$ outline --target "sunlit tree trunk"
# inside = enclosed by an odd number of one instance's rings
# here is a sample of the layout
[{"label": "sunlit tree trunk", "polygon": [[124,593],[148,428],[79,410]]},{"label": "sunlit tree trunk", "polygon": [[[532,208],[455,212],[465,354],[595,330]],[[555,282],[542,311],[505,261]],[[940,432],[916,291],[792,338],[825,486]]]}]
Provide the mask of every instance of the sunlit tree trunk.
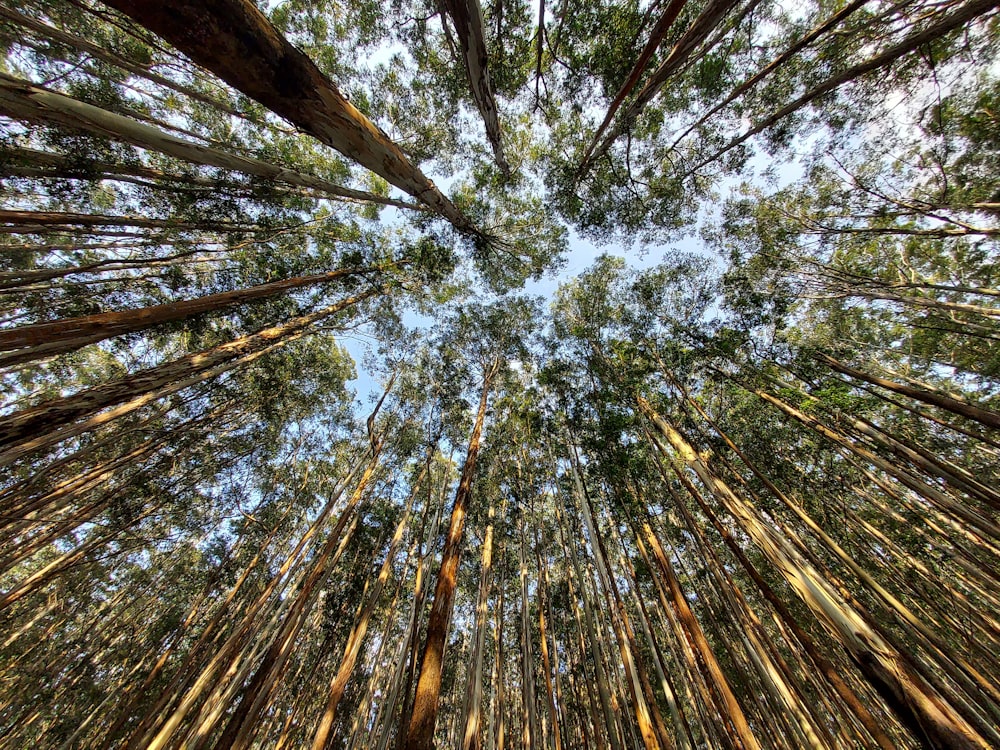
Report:
[{"label": "sunlit tree trunk", "polygon": [[760,747],[748,724],[741,708],[717,660],[711,647],[689,605],[680,587],[679,581],[671,563],[654,532],[648,522],[644,522],[642,528],[645,538],[651,549],[659,570],[667,583],[672,605],[688,639],[710,677],[709,684],[717,694],[728,718],[732,723],[741,746],[749,749]]},{"label": "sunlit tree trunk", "polygon": [[686,174],[693,174],[703,167],[714,162],[733,149],[819,98],[862,76],[888,66],[906,55],[914,52],[994,9],[996,0],[970,0],[926,28],[914,32],[889,48],[869,59],[852,66],[817,85],[755,125],[740,136],[731,140],[724,146],[689,170]]},{"label": "sunlit tree trunk", "polygon": [[453,505],[450,524],[434,595],[413,706],[413,712],[407,732],[406,750],[434,750],[434,730],[439,706],[444,650],[457,582],[457,571],[463,545],[464,524],[474,479],[488,400],[494,379],[499,371],[500,363],[498,359],[484,368],[481,396],[474,427],[471,434],[459,484]]},{"label": "sunlit tree trunk", "polygon": [[49,447],[64,439],[89,431],[186,387],[204,381],[241,364],[247,364],[277,347],[306,334],[310,326],[377,294],[379,290],[373,289],[314,312],[210,348],[81,392],[24,409],[0,419],[0,465],[7,465],[30,452]]},{"label": "sunlit tree trunk", "polygon": [[510,167],[504,153],[498,111],[489,69],[482,10],[479,0],[441,0],[455,27],[466,73],[474,100],[484,122],[486,133],[498,165],[504,174],[510,175]]},{"label": "sunlit tree trunk", "polygon": [[906,385],[872,375],[844,364],[827,355],[820,353],[815,356],[820,362],[845,375],[894,392],[978,422],[985,426],[1000,429],[1000,415],[979,406],[940,392]]},{"label": "sunlit tree trunk", "polygon": [[331,746],[331,729],[336,716],[337,707],[343,695],[358,658],[368,628],[369,622],[379,598],[391,573],[392,565],[396,552],[409,523],[410,511],[426,471],[426,466],[420,476],[414,480],[412,489],[374,585],[367,593],[365,602],[348,637],[340,667],[330,685],[329,692],[324,712],[313,736],[311,750],[324,750]]},{"label": "sunlit tree trunk", "polygon": [[481,706],[483,698],[483,671],[488,605],[493,574],[492,566],[495,508],[492,502],[488,514],[488,522],[482,549],[481,570],[474,626],[475,639],[466,697],[466,717],[461,745],[463,750],[481,750]]},{"label": "sunlit tree trunk", "polygon": [[937,694],[915,671],[905,656],[897,651],[851,607],[840,596],[792,546],[759,518],[755,510],[733,493],[725,483],[714,474],[692,446],[643,399],[638,397],[639,407],[673,449],[679,459],[697,475],[699,479],[739,522],[741,526],[821,621],[848,651],[868,678],[897,699],[898,705],[906,707],[919,727],[938,748],[986,748],[990,745],[950,704],[946,698]]},{"label": "sunlit tree trunk", "polygon": [[11,365],[68,352],[111,337],[146,329],[159,324],[186,319],[198,314],[223,310],[242,303],[275,296],[288,291],[356,275],[364,276],[376,269],[344,269],[325,273],[290,278],[189,300],[184,300],[132,310],[102,313],[74,318],[63,319],[0,331],[0,351],[16,350],[0,357],[0,365]]},{"label": "sunlit tree trunk", "polygon": [[[0,111],[14,118],[38,124],[55,126],[73,131],[82,131],[100,137],[109,137],[194,164],[206,165],[239,172],[272,181],[314,190],[333,197],[410,208],[417,206],[366,192],[344,187],[310,175],[257,159],[188,141],[157,128],[16,78],[0,73]],[[51,157],[40,151],[43,165],[51,162]]]},{"label": "sunlit tree trunk", "polygon": [[404,154],[383,132],[350,103],[309,58],[285,39],[251,0],[175,1],[168,7],[151,0],[106,0],[106,4],[116,8],[170,43],[200,65],[298,127],[425,203],[460,229],[474,231],[469,221]]},{"label": "sunlit tree trunk", "polygon": [[524,514],[520,513],[518,524],[518,564],[518,577],[520,585],[521,661],[522,683],[521,687],[522,701],[522,746],[528,750],[534,750],[538,742],[538,723],[536,711],[534,660],[530,622],[528,586],[528,570],[525,549]]}]

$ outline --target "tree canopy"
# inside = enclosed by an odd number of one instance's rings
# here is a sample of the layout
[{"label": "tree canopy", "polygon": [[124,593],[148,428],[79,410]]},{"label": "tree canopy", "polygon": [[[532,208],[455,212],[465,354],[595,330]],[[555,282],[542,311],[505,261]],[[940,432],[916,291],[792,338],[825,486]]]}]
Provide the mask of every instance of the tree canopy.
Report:
[{"label": "tree canopy", "polygon": [[996,1],[522,0],[277,0],[0,0],[0,749],[131,750],[369,749],[856,750],[1000,748],[1000,4]]}]

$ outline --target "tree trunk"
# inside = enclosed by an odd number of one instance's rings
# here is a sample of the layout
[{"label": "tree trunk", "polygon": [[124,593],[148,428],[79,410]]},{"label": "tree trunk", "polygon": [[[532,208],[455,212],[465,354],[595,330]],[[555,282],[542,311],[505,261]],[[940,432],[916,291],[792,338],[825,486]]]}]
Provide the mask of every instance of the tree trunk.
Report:
[{"label": "tree trunk", "polygon": [[479,589],[475,619],[475,640],[466,700],[467,711],[462,743],[462,750],[481,750],[481,705],[483,697],[483,670],[488,607],[492,577],[492,560],[495,508],[492,502],[488,514],[489,520],[483,545]]},{"label": "tree trunk", "polygon": [[726,97],[675,138],[671,146],[671,151],[690,133],[710,120],[717,113],[751,89],[759,82],[776,70],[822,35],[833,29],[870,0],[853,0],[802,37],[770,63],[737,87]]},{"label": "tree trunk", "polygon": [[[534,536],[538,581],[536,592],[538,603],[538,612],[541,654],[545,680],[547,700],[547,707],[549,712],[553,750],[562,750],[562,743],[559,718],[557,708],[557,698],[554,694],[552,680],[552,661],[549,655],[545,613],[547,602],[547,571],[542,558],[541,547],[537,525]],[[553,656],[557,658],[557,649],[553,632]],[[558,681],[558,665],[556,665],[556,676]],[[558,700],[558,706],[563,704]]]},{"label": "tree trunk", "polygon": [[526,750],[535,750],[538,741],[534,663],[530,625],[528,582],[528,571],[525,550],[524,514],[520,513],[518,524],[519,543],[518,548],[518,577],[520,585],[521,657],[521,668],[522,682],[521,686],[522,702],[522,747]]},{"label": "tree trunk", "polygon": [[971,0],[923,30],[913,33],[883,52],[870,59],[855,65],[818,85],[768,117],[740,136],[732,140],[712,155],[688,171],[685,175],[691,175],[701,168],[714,162],[734,148],[815,100],[866,74],[882,68],[940,38],[978,17],[988,13],[996,7],[998,0]]},{"label": "tree trunk", "polygon": [[[74,131],[81,131],[101,137],[108,137],[195,164],[211,166],[252,175],[266,180],[294,185],[336,197],[414,209],[418,206],[337,185],[328,181],[257,159],[190,142],[151,126],[35,85],[29,82],[0,73],[0,111],[14,118],[44,125],[53,125]],[[41,159],[43,164],[51,163],[52,157],[47,155]]]},{"label": "tree trunk", "polygon": [[330,685],[328,697],[324,712],[314,734],[311,746],[312,750],[326,750],[332,746],[330,732],[336,716],[337,708],[353,672],[368,628],[369,622],[387,581],[392,572],[392,565],[397,549],[408,526],[412,505],[426,472],[426,465],[419,477],[415,480],[409,497],[388,549],[374,586],[365,596],[365,602],[348,637],[339,669]]},{"label": "tree trunk", "polygon": [[711,0],[681,38],[674,44],[666,58],[647,80],[643,88],[632,102],[620,115],[618,123],[598,145],[594,146],[601,131],[599,130],[588,150],[592,155],[582,163],[578,173],[578,179],[582,179],[595,161],[605,154],[614,142],[630,128],[632,124],[645,108],[655,97],[666,82],[690,57],[724,19],[729,12],[736,4],[738,0]]},{"label": "tree trunk", "polygon": [[[647,64],[658,49],[680,13],[686,5],[687,0],[672,0],[658,19],[645,46],[637,59],[630,72],[609,106],[602,122],[593,135],[587,150],[581,160],[580,174],[585,173],[590,163],[593,150],[610,124],[621,105],[637,84]],[[539,47],[539,61],[542,49]]]},{"label": "tree trunk", "polygon": [[678,618],[694,650],[699,656],[710,677],[709,683],[717,693],[726,711],[728,719],[732,721],[741,746],[749,750],[759,750],[760,746],[751,730],[707,639],[704,634],[685,597],[673,568],[658,539],[648,522],[643,522],[642,529],[660,571],[667,583],[672,603]]},{"label": "tree trunk", "polygon": [[235,88],[329,146],[362,165],[426,204],[461,230],[475,233],[471,223],[404,154],[384,133],[347,100],[306,55],[288,42],[250,0],[180,0],[167,6],[153,0],[105,0],[106,4],[126,14]]},{"label": "tree trunk", "polygon": [[824,353],[816,353],[815,358],[820,362],[845,375],[889,390],[975,421],[985,426],[1000,430],[1000,414],[939,392],[905,385],[865,373],[842,363]]},{"label": "tree trunk", "polygon": [[348,521],[354,521],[356,511],[378,466],[382,443],[378,439],[373,446],[371,459],[335,526],[331,531],[323,548],[313,563],[309,574],[284,617],[282,624],[222,734],[215,743],[216,750],[245,750],[249,745],[253,728],[266,704],[274,683],[291,653],[295,641],[305,622],[306,615],[316,600],[313,594],[330,573],[343,549],[348,536],[343,533]]},{"label": "tree trunk", "polygon": [[[66,438],[86,432],[162,397],[230,369],[240,363],[246,363],[308,332],[309,326],[378,293],[376,288],[317,311],[210,348],[81,392],[24,409],[0,419],[0,465],[8,465],[29,452],[49,447]],[[117,406],[109,411],[101,410]]]},{"label": "tree trunk", "polygon": [[474,100],[484,122],[487,137],[493,150],[495,159],[503,174],[510,176],[510,167],[504,154],[497,105],[488,66],[488,56],[483,25],[483,13],[479,0],[441,0],[443,5],[455,26],[462,54],[464,66]]},{"label": "tree trunk", "polygon": [[[604,666],[602,642],[598,636],[593,614],[593,604],[591,595],[583,574],[574,540],[564,538],[569,535],[570,530],[566,528],[566,535],[560,535],[564,550],[564,556],[568,557],[572,565],[572,571],[580,585],[580,596],[584,605],[583,609],[587,640],[590,645],[590,651],[581,651],[581,657],[589,657],[592,662],[609,746],[614,750],[622,750],[622,744],[617,732],[610,688]],[[560,522],[560,532],[563,530],[565,516],[557,507],[557,517]],[[576,612],[575,598],[571,577],[569,583],[572,603]],[[585,646],[581,632],[581,650]],[[600,724],[595,720],[595,728]]]},{"label": "tree trunk", "polygon": [[934,746],[941,749],[986,750],[990,745],[950,704],[945,697],[939,695],[918,675],[906,656],[895,649],[853,609],[791,544],[760,518],[756,510],[732,492],[726,484],[714,474],[694,448],[642,398],[637,397],[639,408],[673,448],[679,460],[695,472],[699,479],[739,522],[741,526],[835,638],[844,646],[863,672],[882,692],[894,699],[896,709],[903,712],[906,720],[912,719]]},{"label": "tree trunk", "polygon": [[0,210],[0,222],[9,224],[9,227],[0,227],[0,233],[32,233],[40,228],[66,230],[72,227],[102,227],[106,226],[148,228],[158,228],[182,231],[235,232],[253,232],[260,231],[260,227],[213,221],[183,221],[175,219],[156,219],[138,216],[107,216],[91,214],[60,212]]},{"label": "tree trunk", "polygon": [[592,509],[587,489],[582,480],[575,446],[570,446],[570,461],[582,515],[593,552],[599,578],[611,605],[609,612],[619,645],[619,650],[627,684],[642,739],[647,750],[661,750],[664,745],[671,750],[673,745],[666,732],[654,700],[645,670],[638,660],[634,636],[616,584],[610,570],[606,552]]},{"label": "tree trunk", "polygon": [[335,271],[275,281],[247,288],[137,309],[103,313],[36,324],[0,331],[0,351],[19,350],[11,354],[0,356],[0,366],[6,366],[64,353],[113,337],[149,328],[163,323],[183,320],[198,314],[217,311],[250,301],[275,296],[283,292],[308,286],[326,283],[342,277],[366,274],[376,269],[343,269]]},{"label": "tree trunk", "polygon": [[84,38],[19,13],[12,9],[0,6],[0,17],[108,63],[172,90],[185,96],[213,107],[229,115],[243,117],[242,113],[225,103],[217,100],[195,89],[155,73],[151,67],[136,63]]},{"label": "tree trunk", "polygon": [[496,361],[485,369],[479,406],[474,426],[469,441],[466,457],[453,505],[451,518],[427,629],[411,719],[407,732],[406,750],[434,750],[434,732],[439,705],[443,658],[457,581],[457,572],[463,545],[464,525],[479,453],[481,435],[493,379],[499,371],[500,362]]}]

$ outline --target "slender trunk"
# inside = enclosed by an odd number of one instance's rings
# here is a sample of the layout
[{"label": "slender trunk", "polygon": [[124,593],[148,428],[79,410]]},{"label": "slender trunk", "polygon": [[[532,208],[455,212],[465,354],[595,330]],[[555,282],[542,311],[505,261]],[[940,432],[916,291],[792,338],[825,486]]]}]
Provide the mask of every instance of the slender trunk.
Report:
[{"label": "slender trunk", "polygon": [[215,376],[240,364],[245,364],[307,333],[310,326],[378,293],[379,289],[373,289],[314,312],[196,353],[191,354],[103,385],[24,409],[0,419],[0,465],[8,465],[32,451],[48,448],[66,438],[81,434],[142,407],[156,399]]},{"label": "slender trunk", "polygon": [[[409,725],[413,709],[410,694],[416,675],[419,645],[420,626],[427,589],[425,582],[429,571],[434,543],[437,538],[444,501],[446,480],[443,479],[437,510],[430,530],[424,539],[420,562],[417,569],[414,586],[413,602],[408,633],[406,681],[402,691],[402,706],[396,730],[396,750],[403,750],[406,734],[405,730]],[[430,499],[430,487],[428,487],[428,502]],[[423,536],[424,529],[420,529]]]},{"label": "slender trunk", "polygon": [[534,662],[530,624],[528,585],[528,572],[525,549],[524,518],[522,513],[519,519],[519,540],[518,551],[520,594],[521,643],[522,705],[522,746],[528,750],[535,750],[538,739],[538,723],[536,709]]},{"label": "slender trunk", "polygon": [[997,6],[997,0],[971,0],[928,27],[913,33],[883,52],[824,81],[765,119],[740,136],[730,141],[723,147],[688,171],[687,175],[693,174],[703,167],[714,162],[755,135],[769,128],[789,115],[825,95],[866,74],[887,66],[904,56],[917,50],[991,11]]},{"label": "slender trunk", "polygon": [[474,100],[483,120],[487,136],[492,148],[497,164],[505,175],[510,175],[510,167],[504,154],[497,106],[488,65],[488,56],[483,25],[483,13],[479,0],[442,0],[442,4],[454,23],[462,55],[465,70]]},{"label": "slender trunk", "polygon": [[712,649],[688,603],[673,568],[656,535],[648,522],[643,522],[642,529],[661,574],[667,583],[672,605],[687,637],[710,677],[709,683],[716,693],[735,729],[741,747],[758,750],[760,746],[750,729],[742,710],[718,662]]},{"label": "slender trunk", "polygon": [[351,104],[309,58],[289,42],[250,0],[181,0],[166,6],[153,0],[105,0],[106,4],[126,14],[235,88],[329,146],[374,172],[424,203],[463,231],[475,232],[470,222],[403,153],[382,131]]},{"label": "slender trunk", "polygon": [[229,105],[206,95],[202,92],[158,74],[149,66],[136,63],[84,38],[19,13],[12,9],[0,6],[0,17],[63,44],[172,90],[185,96],[213,107],[229,115],[243,117],[242,113]]},{"label": "slender trunk", "polygon": [[[643,597],[638,588],[638,575],[629,560],[630,573],[636,587],[633,592],[639,612],[639,621],[646,643],[654,657],[654,667],[667,703],[673,724],[674,732],[673,736],[681,750],[689,750],[692,740],[689,727],[678,700],[672,679],[668,675],[666,664],[659,645],[654,637],[648,610]],[[619,539],[622,549],[622,557],[628,560],[624,553],[624,540]]]},{"label": "slender trunk", "polygon": [[209,221],[183,221],[175,219],[156,219],[139,216],[114,216],[66,212],[40,211],[0,210],[0,222],[11,225],[6,227],[0,227],[0,233],[32,233],[41,228],[48,232],[53,228],[62,230],[72,227],[102,227],[106,226],[228,232],[252,232],[259,231],[260,227],[223,222]]},{"label": "slender trunk", "polygon": [[466,699],[467,712],[462,742],[462,750],[481,750],[481,707],[483,696],[483,670],[488,607],[492,577],[492,561],[495,509],[492,501],[488,513],[488,523],[483,544],[479,590],[475,619],[475,641]]},{"label": "slender trunk", "polygon": [[313,594],[328,576],[341,552],[347,537],[343,532],[349,521],[355,521],[355,511],[363,498],[379,464],[382,442],[378,439],[373,446],[372,457],[351,497],[315,561],[309,574],[284,618],[281,627],[235,709],[229,722],[215,744],[216,750],[245,750],[249,745],[253,728],[263,710],[277,678],[291,653],[296,639],[315,600]]},{"label": "slender trunk", "polygon": [[0,351],[15,350],[12,354],[0,355],[0,366],[8,366],[68,352],[108,338],[146,329],[159,324],[183,320],[198,314],[217,311],[251,301],[271,297],[294,289],[326,283],[344,277],[367,274],[375,269],[343,269],[326,273],[295,277],[266,283],[247,288],[137,309],[102,313],[41,323],[0,331]]},{"label": "slender trunk", "polygon": [[[1000,527],[995,524],[990,516],[967,504],[959,502],[935,484],[928,483],[896,464],[887,460],[853,441],[822,423],[814,417],[795,408],[767,392],[751,388],[750,391],[813,431],[875,466],[927,500],[955,523],[955,527],[975,543],[984,545],[995,551],[995,541],[1000,539]],[[976,534],[953,520],[958,518],[974,529]]]},{"label": "slender trunk", "polygon": [[666,58],[647,80],[643,88],[629,106],[625,108],[619,118],[618,123],[597,146],[591,145],[587,150],[593,154],[581,166],[578,172],[578,179],[582,178],[594,163],[605,154],[614,142],[630,128],[632,124],[645,108],[656,96],[670,77],[674,75],[725,18],[731,9],[736,5],[738,0],[710,0],[701,13],[671,49]]},{"label": "slender trunk", "polygon": [[868,374],[844,364],[823,353],[817,353],[815,356],[818,361],[845,375],[894,392],[978,422],[987,427],[1000,429],[1000,414],[937,391],[913,387]]},{"label": "slender trunk", "polygon": [[672,0],[658,19],[647,42],[628,75],[610,104],[602,122],[593,135],[587,150],[581,160],[581,174],[585,172],[591,160],[591,154],[622,104],[637,84],[648,63],[658,49],[680,13],[686,5],[687,0]]},{"label": "slender trunk", "polygon": [[240,172],[264,179],[311,189],[336,197],[414,209],[418,206],[337,185],[328,181],[257,159],[190,142],[151,126],[35,85],[29,82],[0,73],[0,111],[14,118],[115,139],[191,163]]},{"label": "slender trunk", "polygon": [[500,362],[496,361],[485,369],[479,407],[469,442],[465,461],[453,505],[451,518],[431,610],[413,705],[413,714],[407,731],[406,750],[434,750],[434,730],[438,712],[444,651],[457,582],[457,572],[463,545],[464,525],[479,453],[481,435],[493,379],[499,371]]},{"label": "slender trunk", "polygon": [[[603,715],[605,729],[610,746],[615,750],[622,750],[622,745],[616,727],[615,715],[610,686],[604,664],[602,640],[598,636],[593,614],[594,607],[591,594],[585,580],[574,540],[563,537],[564,554],[568,548],[572,569],[580,586],[580,596],[583,602],[583,609],[587,640],[590,645],[590,651],[583,651],[581,655],[589,658],[592,662],[598,690],[598,695]],[[560,519],[564,519],[565,515],[557,509],[557,514]],[[572,596],[572,581],[569,582]],[[573,596],[574,606],[577,597]],[[581,650],[585,646],[581,641]],[[559,522],[562,530],[563,521]],[[595,729],[598,724],[595,720]]]},{"label": "slender trunk", "polygon": [[643,742],[647,750],[660,750],[663,744],[673,747],[668,737],[664,743],[665,733],[655,714],[655,702],[651,701],[647,693],[648,681],[640,664],[635,657],[634,639],[616,585],[609,569],[605,550],[593,516],[586,487],[583,483],[574,446],[571,450],[570,461],[574,478],[574,485],[596,564],[599,580],[611,604],[609,613],[618,644],[627,687],[636,715],[636,719]]},{"label": "slender trunk", "polygon": [[697,475],[700,480],[739,522],[741,526],[835,638],[846,648],[866,676],[886,694],[895,700],[896,707],[908,720],[910,716],[935,747],[987,750],[989,744],[952,706],[945,697],[938,694],[918,675],[906,656],[895,649],[835,591],[788,541],[773,530],[746,501],[742,500],[716,475],[693,447],[642,398],[638,397],[639,408],[673,448],[678,458]]},{"label": "slender trunk", "polygon": [[504,644],[503,629],[505,620],[504,615],[505,587],[501,585],[499,594],[494,627],[496,655],[496,672],[497,678],[495,684],[496,705],[495,709],[496,725],[495,744],[491,750],[505,750],[506,744],[506,704],[505,700],[506,694],[504,683]]},{"label": "slender trunk", "polygon": [[540,94],[540,90],[542,74],[542,65],[544,41],[546,36],[545,27],[545,0],[539,0],[539,9],[537,22],[535,43],[536,47],[535,74],[535,102],[533,111],[537,111],[541,107]]},{"label": "slender trunk", "polygon": [[690,133],[707,122],[717,113],[751,89],[757,84],[821,36],[839,25],[849,16],[866,4],[870,0],[854,0],[807,33],[757,73],[735,88],[730,94],[677,136],[671,146],[671,151]]},{"label": "slender trunk", "polygon": [[[951,314],[971,313],[994,319],[1000,317],[1000,309],[989,306],[954,302],[932,298],[898,294],[893,294],[887,291],[871,291],[861,288],[850,286],[844,289],[834,280],[834,286],[828,294],[837,298],[844,297],[854,297],[869,300],[884,300],[898,303],[902,305],[938,311]],[[974,329],[983,332],[991,332],[990,328],[978,327]]]},{"label": "slender trunk", "polygon": [[[539,636],[546,689],[547,705],[550,721],[553,750],[562,750],[562,744],[556,697],[553,690],[552,671],[552,661],[549,654],[545,613],[547,602],[547,570],[543,562],[537,525],[534,536],[538,581],[536,592],[538,601]],[[553,656],[557,657],[557,649],[554,642]],[[558,680],[558,665],[555,672]]]},{"label": "slender trunk", "polygon": [[411,508],[426,472],[426,465],[419,477],[415,480],[409,497],[388,549],[374,586],[366,593],[365,602],[347,639],[341,664],[334,678],[330,684],[328,697],[324,712],[314,734],[311,746],[312,750],[325,750],[331,747],[331,739],[330,731],[336,716],[337,708],[353,672],[368,628],[369,622],[387,581],[392,572],[392,564],[409,522]]}]

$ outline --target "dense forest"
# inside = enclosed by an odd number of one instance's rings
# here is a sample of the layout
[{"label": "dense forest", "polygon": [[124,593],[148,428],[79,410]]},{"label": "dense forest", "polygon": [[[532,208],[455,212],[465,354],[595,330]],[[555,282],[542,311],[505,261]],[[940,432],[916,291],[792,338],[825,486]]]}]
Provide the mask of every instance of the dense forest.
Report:
[{"label": "dense forest", "polygon": [[415,750],[998,749],[1000,741],[1000,0],[271,0],[0,0],[0,643],[0,748],[77,750]]}]

